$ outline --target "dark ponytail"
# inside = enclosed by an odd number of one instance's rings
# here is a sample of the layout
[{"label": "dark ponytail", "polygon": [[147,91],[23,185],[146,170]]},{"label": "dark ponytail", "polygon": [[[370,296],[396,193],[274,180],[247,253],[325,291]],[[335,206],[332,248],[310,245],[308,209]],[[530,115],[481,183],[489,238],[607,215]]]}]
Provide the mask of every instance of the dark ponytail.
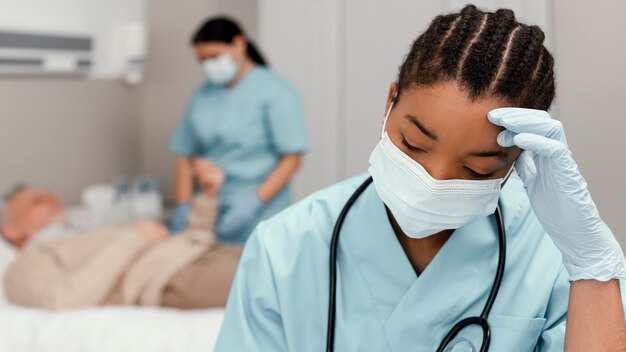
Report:
[{"label": "dark ponytail", "polygon": [[200,43],[213,42],[232,43],[234,37],[241,36],[247,41],[247,47],[246,54],[255,63],[262,66],[268,66],[268,64],[254,44],[247,38],[245,36],[239,25],[232,19],[225,17],[217,17],[207,20],[192,37],[191,44],[195,45]]},{"label": "dark ponytail", "polygon": [[251,40],[247,39],[247,50],[246,52],[250,59],[256,63],[256,64],[264,66],[269,66],[263,57],[257,49],[256,46]]}]

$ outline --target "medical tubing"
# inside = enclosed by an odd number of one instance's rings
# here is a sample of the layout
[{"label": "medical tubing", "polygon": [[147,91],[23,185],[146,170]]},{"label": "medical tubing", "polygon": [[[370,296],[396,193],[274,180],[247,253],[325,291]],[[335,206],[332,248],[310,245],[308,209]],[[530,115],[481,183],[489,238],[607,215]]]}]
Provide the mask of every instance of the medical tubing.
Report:
[{"label": "medical tubing", "polygon": [[495,211],[496,219],[496,224],[498,229],[499,247],[499,255],[496,273],[492,287],[492,288],[480,317],[486,320],[492,308],[500,288],[504,272],[506,260],[506,232],[500,204],[499,204]]},{"label": "medical tubing", "polygon": [[499,255],[496,273],[491,290],[480,317],[469,317],[462,320],[455,324],[442,341],[436,351],[443,352],[448,345],[456,336],[461,330],[471,325],[480,325],[483,332],[483,340],[481,345],[480,352],[486,352],[489,350],[491,333],[487,319],[497,296],[502,280],[505,268],[506,258],[506,233],[500,205],[495,210],[496,219],[496,223],[498,231],[499,249]]},{"label": "medical tubing", "polygon": [[336,302],[337,260],[337,253],[340,231],[344,221],[349,211],[354,203],[365,190],[373,181],[372,177],[370,176],[360,185],[346,203],[340,213],[335,225],[330,246],[330,276],[329,299],[328,327],[327,332],[327,343],[326,352],[333,352],[335,323]]},{"label": "medical tubing", "polygon": [[490,344],[490,339],[491,333],[489,325],[487,321],[481,317],[474,316],[466,318],[456,323],[439,345],[437,352],[444,352],[445,349],[449,344],[457,335],[460,331],[467,327],[471,325],[480,325],[483,332],[483,338],[480,350],[480,352],[487,352],[489,348]]}]

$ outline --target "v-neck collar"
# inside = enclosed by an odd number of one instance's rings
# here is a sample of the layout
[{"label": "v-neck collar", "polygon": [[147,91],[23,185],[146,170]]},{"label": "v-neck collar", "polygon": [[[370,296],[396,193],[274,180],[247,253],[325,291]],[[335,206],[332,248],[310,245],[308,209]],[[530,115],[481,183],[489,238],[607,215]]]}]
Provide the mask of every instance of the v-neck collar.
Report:
[{"label": "v-neck collar", "polygon": [[395,341],[404,341],[402,334],[412,330],[416,335],[438,328],[446,327],[463,318],[469,304],[469,297],[474,290],[489,289],[495,273],[497,258],[497,237],[494,224],[489,218],[481,218],[455,231],[446,242],[418,278],[394,232],[387,216],[385,206],[374,187],[370,186],[354,205],[346,219],[340,240],[340,247],[356,264],[359,271],[369,288],[375,305],[392,347]]},{"label": "v-neck collar", "polygon": [[230,87],[226,83],[223,87],[224,93],[228,96],[234,95],[245,87],[254,75],[258,74],[258,71],[263,69],[256,65],[250,69],[246,74],[244,74],[234,86]]}]

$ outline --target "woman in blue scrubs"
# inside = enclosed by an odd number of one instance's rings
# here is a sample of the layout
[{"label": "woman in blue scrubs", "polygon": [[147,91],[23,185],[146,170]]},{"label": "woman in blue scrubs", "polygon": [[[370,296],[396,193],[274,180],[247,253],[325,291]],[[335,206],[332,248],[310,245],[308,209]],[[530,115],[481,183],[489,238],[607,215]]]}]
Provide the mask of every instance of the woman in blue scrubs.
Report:
[{"label": "woman in blue scrubs", "polygon": [[169,227],[176,233],[186,226],[193,189],[193,185],[189,162],[191,158],[205,158],[217,163],[225,172],[226,180],[220,194],[221,201],[217,235],[221,241],[243,243],[259,221],[268,218],[288,206],[292,201],[289,183],[299,166],[308,146],[301,101],[298,93],[293,86],[270,70],[254,45],[246,38],[237,24],[229,19],[221,17],[208,20],[193,37],[192,44],[208,80],[193,92],[182,120],[171,137],[170,149],[177,154],[175,196],[177,204]]},{"label": "woman in blue scrubs", "polygon": [[[371,154],[369,172],[314,194],[271,219],[260,223],[246,245],[230,295],[216,351],[323,351],[327,346],[329,291],[329,249],[334,226],[345,203],[369,175],[374,180],[353,204],[344,221],[337,254],[336,314],[332,347],[337,351],[436,351],[452,327],[463,319],[481,314],[493,285],[499,254],[496,208],[498,201],[506,233],[506,262],[501,285],[487,319],[491,333],[490,351],[625,351],[626,333],[620,283],[626,272],[622,251],[610,230],[600,217],[568,148],[562,125],[547,114],[555,94],[552,56],[543,45],[544,33],[537,27],[518,23],[510,9],[486,13],[469,4],[459,13],[438,16],[413,44],[388,92],[382,137]],[[482,328],[473,324],[459,332],[444,351],[478,351],[483,342]]]}]

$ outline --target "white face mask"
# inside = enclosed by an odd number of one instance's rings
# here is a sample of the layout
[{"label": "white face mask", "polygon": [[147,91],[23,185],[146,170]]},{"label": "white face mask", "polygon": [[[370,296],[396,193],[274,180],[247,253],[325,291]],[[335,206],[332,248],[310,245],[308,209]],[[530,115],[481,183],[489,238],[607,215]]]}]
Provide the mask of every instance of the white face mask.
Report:
[{"label": "white face mask", "polygon": [[225,84],[233,80],[239,70],[238,66],[229,54],[223,54],[215,58],[209,59],[202,62],[202,68],[208,80],[213,83],[218,84]]},{"label": "white face mask", "polygon": [[391,212],[399,226],[406,235],[413,238],[424,238],[444,230],[460,228],[478,218],[493,214],[497,206],[501,189],[512,169],[506,177],[492,180],[467,180],[463,179],[443,180],[438,180],[432,177],[422,166],[399,149],[390,139],[385,129],[386,122],[392,107],[390,107],[385,118],[381,140],[373,151],[369,159],[370,165],[369,171],[378,194]]}]

